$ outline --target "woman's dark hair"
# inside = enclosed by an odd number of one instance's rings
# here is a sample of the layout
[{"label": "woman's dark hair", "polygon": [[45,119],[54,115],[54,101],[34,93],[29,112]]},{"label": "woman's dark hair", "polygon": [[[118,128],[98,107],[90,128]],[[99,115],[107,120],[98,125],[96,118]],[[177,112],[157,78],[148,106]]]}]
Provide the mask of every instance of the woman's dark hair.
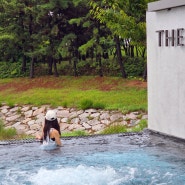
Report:
[{"label": "woman's dark hair", "polygon": [[44,138],[42,139],[46,140],[48,134],[49,137],[50,128],[51,129],[52,128],[56,129],[59,133],[61,136],[60,127],[57,119],[53,120],[54,121],[50,121],[46,119],[45,118],[45,123],[43,131],[44,133]]}]

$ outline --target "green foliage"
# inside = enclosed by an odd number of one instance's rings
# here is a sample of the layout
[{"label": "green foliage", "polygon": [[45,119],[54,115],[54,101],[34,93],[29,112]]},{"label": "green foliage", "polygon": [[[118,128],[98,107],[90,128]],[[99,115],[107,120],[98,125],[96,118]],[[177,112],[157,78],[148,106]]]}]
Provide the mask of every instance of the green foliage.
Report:
[{"label": "green foliage", "polygon": [[83,110],[90,109],[88,108],[100,109],[104,109],[105,108],[105,104],[100,102],[93,102],[92,100],[86,99],[84,100],[82,100],[80,104],[80,108]]},{"label": "green foliage", "polygon": [[75,131],[69,132],[65,132],[60,135],[63,137],[75,137],[82,136],[86,136],[87,134],[85,131],[81,130],[77,130]]},{"label": "green foliage", "polygon": [[0,120],[0,139],[2,140],[7,139],[11,139],[15,137],[17,133],[16,132],[15,128],[6,128],[8,129],[4,128],[3,122]]},{"label": "green foliage", "polygon": [[4,126],[2,120],[0,120],[0,133],[4,128]]},{"label": "green foliage", "polygon": [[5,42],[11,40],[15,39],[14,38],[14,36],[13,35],[3,34],[5,35],[0,35],[0,42]]},{"label": "green foliage", "polygon": [[71,24],[77,24],[79,26],[81,22],[81,18],[74,18],[76,19],[72,19],[68,22]]},{"label": "green foliage", "polygon": [[88,109],[93,107],[93,101],[88,99],[84,99],[86,100],[82,100],[80,106],[81,109],[84,110]]},{"label": "green foliage", "polygon": [[115,134],[119,133],[132,132],[139,132],[143,131],[143,129],[147,128],[147,120],[141,120],[136,126],[132,127],[127,127],[126,125],[116,124],[111,125],[104,129],[101,133],[102,134]]},{"label": "green foliage", "polygon": [[105,109],[105,107],[106,107],[104,103],[99,102],[95,102],[94,104],[93,102],[93,108],[96,109]]},{"label": "green foliage", "polygon": [[80,50],[81,54],[86,54],[87,50],[93,47],[94,43],[94,38],[90,39],[89,41],[86,41],[88,42],[84,44],[79,47],[79,52]]},{"label": "green foliage", "polygon": [[[21,72],[21,62],[0,62],[0,78],[9,78],[20,77],[29,76],[29,70],[26,71],[26,73]],[[77,63],[78,73],[81,76],[97,75],[99,70],[99,68],[95,60],[93,63],[91,60],[82,61],[84,60],[82,60]],[[102,62],[103,72],[105,76],[120,76],[119,73],[119,67],[118,63],[114,60],[106,60],[102,59]],[[63,62],[60,64],[58,64],[58,71],[63,75],[73,75],[73,68],[71,64],[68,63],[70,62]],[[47,73],[47,66],[45,65],[37,64],[36,68],[35,66],[35,71],[39,71],[37,72],[37,76],[44,75],[48,74]],[[133,73],[129,74],[130,72],[129,68],[128,71],[128,76],[130,76],[137,77],[138,71],[136,63],[135,64],[133,67],[135,66],[137,68],[130,71]],[[136,71],[136,74],[134,74],[134,71]],[[128,69],[129,67],[129,66],[130,62],[128,65]]]},{"label": "green foliage", "polygon": [[12,102],[10,101],[6,104],[11,108],[15,107],[15,104]]},{"label": "green foliage", "polygon": [[101,133],[102,134],[114,134],[127,132],[127,127],[124,125],[118,124],[115,124],[111,125],[104,129]]},{"label": "green foliage", "polygon": [[69,57],[70,53],[73,49],[73,40],[77,39],[76,38],[76,35],[72,33],[68,33],[70,34],[67,34],[64,36],[57,49],[57,52],[63,57]]},{"label": "green foliage", "polygon": [[131,127],[131,132],[138,132],[143,131],[143,129],[147,128],[148,125],[147,120],[141,120],[138,125],[137,125],[132,128]]},{"label": "green foliage", "polygon": [[[113,0],[109,1],[105,0],[101,1],[91,0],[73,0],[69,1],[65,0],[55,1],[54,0],[48,1],[35,1],[3,0],[3,3],[0,3],[0,20],[1,24],[0,29],[0,61],[7,61],[7,63],[11,63],[11,61],[20,61],[23,57],[36,63],[48,63],[53,61],[60,62],[66,60],[71,61],[70,65],[66,67],[64,72],[70,69],[67,74],[69,75],[73,75],[73,69],[72,62],[77,59],[79,55],[86,55],[86,58],[91,59],[89,66],[93,67],[92,71],[99,75],[101,67],[100,60],[96,57],[105,52],[115,52],[115,42],[114,37],[116,36],[123,40],[125,39],[129,40],[129,44],[135,47],[145,47],[146,41],[146,33],[145,14],[148,2],[154,0],[119,0],[121,1]],[[112,75],[112,70],[115,76],[120,76],[120,69],[114,64],[108,61],[102,61],[108,63],[106,68],[102,67],[106,74],[110,76]],[[23,76],[17,66],[5,73],[5,71],[10,69],[3,69],[0,78]],[[131,70],[132,74],[127,75],[137,76],[138,72],[134,72],[134,66],[132,63],[128,70],[128,74]],[[30,67],[30,77],[33,77],[34,70]],[[84,71],[88,71],[84,68],[78,68],[79,72]],[[39,73],[39,70],[35,70],[35,73]],[[122,43],[121,47],[123,48],[124,44]],[[93,60],[96,62],[91,64]],[[143,56],[140,52],[139,55]]]},{"label": "green foliage", "polygon": [[127,76],[138,77],[143,75],[143,73],[145,66],[146,63],[143,58],[129,57],[124,57],[125,63],[125,69]]},{"label": "green foliage", "polygon": [[[143,39],[145,40],[145,37],[143,38],[143,35],[145,35],[145,27],[138,24],[140,22],[144,22],[145,20],[145,15],[147,4],[147,2],[142,0],[138,1],[134,1],[122,0],[118,1],[116,0],[108,1],[103,1],[100,3],[97,1],[91,0],[90,3],[91,8],[90,12],[93,16],[96,19],[105,24],[109,28],[113,35],[121,36],[123,38],[131,38],[132,42],[137,43],[137,45],[144,45]],[[110,7],[108,8],[103,8],[105,7]]]},{"label": "green foliage", "polygon": [[[143,76],[144,66],[147,64],[145,63],[143,58],[137,58],[125,57],[125,69],[129,78],[130,76],[135,77],[139,77]],[[88,59],[84,60],[82,60],[77,63],[78,72],[79,76],[85,76],[94,75],[98,75],[99,69],[99,67],[96,61],[92,61]],[[102,68],[104,76],[115,76],[120,77],[120,69],[119,65],[116,60],[112,59],[102,59]],[[58,65],[59,72],[64,75],[72,75],[72,66],[68,63],[70,62],[64,62],[60,64],[62,65]]]},{"label": "green foliage", "polygon": [[68,107],[68,103],[67,102],[63,102],[62,105],[65,109],[66,108]]},{"label": "green foliage", "polygon": [[19,77],[28,76],[28,72],[26,73],[21,72],[21,63],[19,62],[0,62],[0,78],[12,78]]}]

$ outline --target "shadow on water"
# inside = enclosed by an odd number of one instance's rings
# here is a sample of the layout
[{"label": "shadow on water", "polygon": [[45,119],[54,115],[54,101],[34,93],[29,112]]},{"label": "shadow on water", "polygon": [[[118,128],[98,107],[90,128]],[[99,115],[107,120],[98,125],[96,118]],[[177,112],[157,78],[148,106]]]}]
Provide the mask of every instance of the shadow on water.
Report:
[{"label": "shadow on water", "polygon": [[22,184],[33,185],[49,184],[56,185],[108,185],[128,185],[139,184],[146,185],[153,184],[181,185],[185,184],[185,145],[184,140],[177,139],[158,134],[150,131],[144,131],[146,132],[136,134],[134,133],[127,134],[101,135],[88,137],[66,138],[62,138],[63,147],[57,148],[53,150],[42,150],[40,142],[30,141],[2,141],[0,144],[0,184],[5,185],[18,185]]}]

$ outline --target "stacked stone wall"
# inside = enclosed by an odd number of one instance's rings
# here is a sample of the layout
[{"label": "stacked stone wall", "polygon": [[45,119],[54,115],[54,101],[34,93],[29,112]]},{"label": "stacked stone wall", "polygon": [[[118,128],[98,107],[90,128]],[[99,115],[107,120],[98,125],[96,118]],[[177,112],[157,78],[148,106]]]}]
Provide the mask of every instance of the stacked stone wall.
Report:
[{"label": "stacked stone wall", "polygon": [[42,127],[44,123],[46,111],[51,109],[55,110],[57,114],[57,118],[61,129],[61,133],[73,131],[78,130],[82,130],[90,134],[97,134],[104,130],[107,127],[112,124],[120,124],[129,126],[133,126],[139,123],[141,119],[147,119],[146,113],[138,112],[132,112],[128,114],[124,114],[118,111],[99,110],[93,109],[84,110],[80,110],[72,108],[67,108],[61,107],[51,108],[50,106],[46,105],[39,107],[28,105],[17,106],[11,107],[5,104],[0,107],[0,118],[3,122],[6,128],[15,128],[19,134],[25,134],[34,136],[42,132]]}]

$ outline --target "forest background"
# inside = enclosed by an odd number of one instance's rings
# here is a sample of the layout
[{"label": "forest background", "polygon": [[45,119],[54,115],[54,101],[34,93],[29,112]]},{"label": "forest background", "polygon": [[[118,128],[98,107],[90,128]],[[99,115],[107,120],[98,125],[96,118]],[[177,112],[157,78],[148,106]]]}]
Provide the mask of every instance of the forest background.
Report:
[{"label": "forest background", "polygon": [[[69,107],[73,107],[85,110],[89,108],[114,110],[118,110],[125,114],[132,111],[147,112],[147,92],[146,29],[146,18],[147,4],[156,0],[1,0],[0,3],[0,96],[0,106],[7,105],[10,107],[20,104],[28,104],[38,106],[45,105]],[[3,129],[3,124],[0,119],[0,136],[9,132]],[[113,132],[125,131],[125,126],[117,129],[113,128]],[[127,80],[134,77],[139,77],[139,80]],[[145,121],[142,128],[147,127],[147,122]],[[53,75],[60,78],[50,77],[47,75]],[[29,77],[32,79],[26,78],[14,78],[17,77]],[[10,136],[13,134],[10,129]],[[4,138],[8,137],[3,135]]]},{"label": "forest background", "polygon": [[0,78],[27,76],[31,78],[35,76],[46,75],[46,74],[58,76],[60,75],[73,76],[113,76],[126,78],[139,76],[146,80],[147,78],[146,45],[146,24],[145,20],[146,16],[147,4],[153,0],[1,0],[0,5]]}]

